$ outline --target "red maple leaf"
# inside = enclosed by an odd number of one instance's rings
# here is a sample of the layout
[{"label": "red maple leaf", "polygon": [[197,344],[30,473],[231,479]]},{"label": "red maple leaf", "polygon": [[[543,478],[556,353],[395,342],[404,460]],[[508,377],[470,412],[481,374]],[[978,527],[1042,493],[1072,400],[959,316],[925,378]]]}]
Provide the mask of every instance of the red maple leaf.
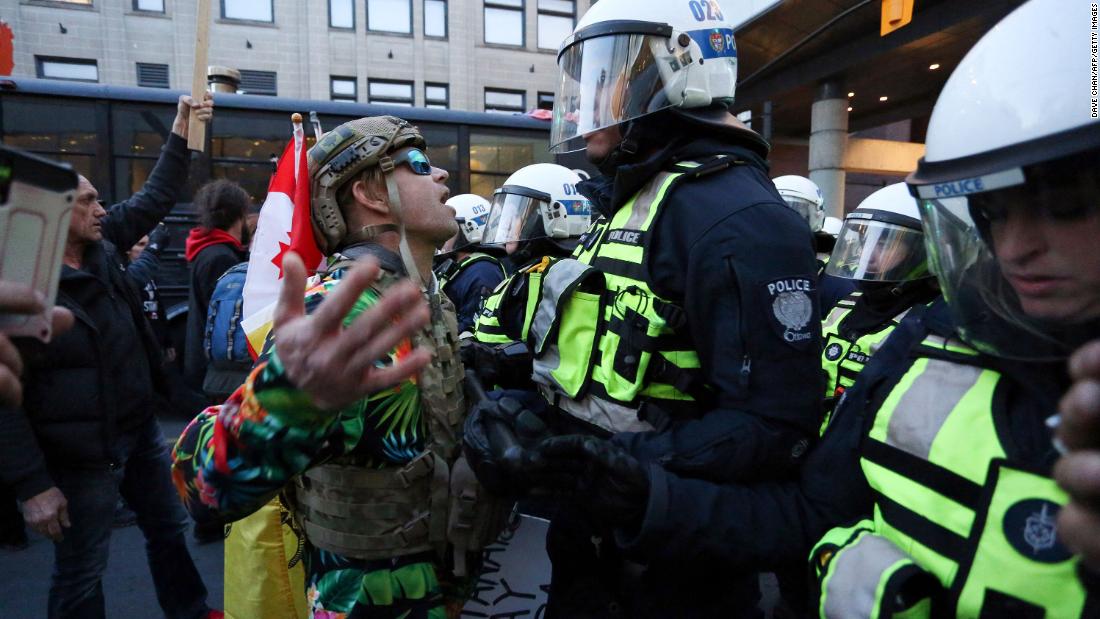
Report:
[{"label": "red maple leaf", "polygon": [[279,278],[283,278],[283,262],[285,255],[290,251],[290,245],[279,241],[279,248],[280,250],[278,254],[272,258],[271,263],[279,268]]}]

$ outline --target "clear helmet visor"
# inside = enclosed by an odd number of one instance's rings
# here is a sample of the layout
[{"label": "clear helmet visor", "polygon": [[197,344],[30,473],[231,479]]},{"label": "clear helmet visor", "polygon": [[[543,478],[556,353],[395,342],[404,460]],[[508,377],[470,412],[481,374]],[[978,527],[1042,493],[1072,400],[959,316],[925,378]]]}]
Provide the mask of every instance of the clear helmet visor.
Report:
[{"label": "clear helmet visor", "polygon": [[904,226],[875,220],[849,218],[845,220],[825,270],[826,274],[841,278],[859,281],[882,282],[904,282],[929,276],[922,232]]},{"label": "clear helmet visor", "polygon": [[498,245],[547,237],[542,215],[542,211],[549,206],[548,202],[532,197],[510,193],[498,190],[494,196],[481,241],[483,245]]},{"label": "clear helmet visor", "polygon": [[824,210],[816,203],[797,197],[790,197],[784,196],[784,202],[793,210],[806,221],[812,231],[817,232],[821,230],[824,222],[825,217]]},{"label": "clear helmet visor", "polygon": [[556,93],[550,143],[552,152],[561,153],[582,150],[585,146],[584,135],[675,106],[666,94],[666,79],[685,73],[674,55],[668,51],[668,37],[639,34],[619,34],[586,39],[567,48],[559,57],[560,79]]},{"label": "clear helmet visor", "polygon": [[998,242],[1009,243],[1015,234],[1049,236],[1037,226],[1084,225],[1100,216],[1095,188],[1067,183],[1059,186],[1035,187],[1021,186],[962,197],[920,199],[919,203],[926,236],[930,266],[937,277],[959,334],[968,344],[985,353],[1006,358],[1036,361],[1062,359],[1089,339],[1097,336],[1095,328],[1100,317],[1096,315],[1097,290],[1071,284],[1046,290],[1027,281],[1027,268],[1037,269],[1039,264],[1026,268],[1012,259],[1002,266],[993,249]]}]

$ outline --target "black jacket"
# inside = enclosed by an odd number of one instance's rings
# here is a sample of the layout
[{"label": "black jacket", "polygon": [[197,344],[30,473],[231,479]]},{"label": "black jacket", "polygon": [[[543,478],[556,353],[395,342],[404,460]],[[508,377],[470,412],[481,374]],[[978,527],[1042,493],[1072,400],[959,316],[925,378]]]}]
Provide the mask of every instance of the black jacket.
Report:
[{"label": "black jacket", "polygon": [[190,279],[188,312],[184,361],[184,374],[187,384],[201,393],[208,364],[204,350],[204,339],[207,314],[210,300],[219,278],[230,268],[247,259],[247,254],[238,250],[228,243],[222,243],[207,247],[198,253],[189,265]]},{"label": "black jacket", "polygon": [[[874,497],[859,464],[861,445],[878,407],[916,359],[910,353],[912,345],[921,341],[928,332],[948,337],[954,331],[942,300],[927,310],[916,306],[866,366],[855,386],[848,390],[822,440],[806,458],[797,481],[743,485],[721,485],[680,478],[651,466],[652,489],[646,514],[639,530],[619,537],[619,542],[631,553],[643,553],[646,557],[697,556],[730,569],[746,568],[767,570],[782,562],[805,561],[813,545],[832,527],[847,525],[871,514]],[[1051,468],[1057,456],[1044,422],[1069,384],[1064,364],[1014,362],[983,356],[981,363],[1004,374],[1009,380],[1003,388],[1004,401],[1009,403],[1007,442],[1015,447],[1008,457],[1040,467]]]},{"label": "black jacket", "polygon": [[[619,434],[611,438],[645,464],[690,478],[724,482],[781,478],[792,473],[821,420],[820,322],[813,243],[807,223],[783,203],[768,175],[765,145],[742,132],[707,131],[680,123],[675,128],[673,141],[643,162],[619,166],[611,177],[598,177],[577,186],[593,202],[594,214],[609,218],[658,173],[678,161],[710,162],[719,154],[733,165],[706,166],[707,173],[684,179],[671,189],[650,234],[644,267],[653,292],[685,308],[687,332],[699,357],[702,375],[713,392],[713,400],[671,412],[657,431]],[[648,566],[636,580],[613,593],[629,617],[752,616],[756,605],[755,569],[734,573],[709,559],[656,544],[631,547],[631,558]],[[555,616],[607,616],[604,610],[589,611],[585,585],[596,586],[581,566],[599,564],[587,536],[600,537],[599,531],[570,530],[566,513],[553,517],[547,546],[556,567],[551,592]],[[685,501],[677,510],[708,509]],[[595,579],[616,578],[613,567]],[[582,572],[573,577],[565,572],[576,567]]]},{"label": "black jacket", "polygon": [[[686,476],[718,480],[752,479],[773,476],[796,465],[796,458],[821,422],[820,324],[815,283],[816,264],[809,226],[783,203],[768,176],[765,154],[756,143],[698,135],[688,130],[686,136],[642,163],[619,167],[613,179],[599,177],[578,185],[600,215],[610,217],[659,171],[679,160],[703,161],[723,153],[739,163],[675,186],[654,224],[646,266],[653,291],[685,308],[688,332],[699,355],[702,373],[716,395],[709,410],[696,412],[697,420],[674,423],[666,431],[619,435],[614,439],[645,462],[658,461]],[[803,297],[797,289],[790,299],[811,301],[809,320],[797,329],[787,329],[776,314],[776,299],[792,284],[810,288]]]},{"label": "black jacket", "polygon": [[53,486],[45,466],[95,468],[117,466],[121,456],[115,450],[115,435],[139,427],[161,403],[165,386],[161,355],[154,335],[146,320],[137,287],[126,275],[121,256],[168,214],[187,178],[189,158],[185,140],[172,133],[155,168],[142,190],[126,201],[111,207],[102,222],[103,240],[87,247],[81,270],[63,266],[56,304],[72,311],[76,319],[73,328],[44,345],[31,339],[18,341],[26,366],[24,377],[24,411],[8,409],[0,412],[0,474],[5,482],[15,485],[19,498],[29,498]]}]

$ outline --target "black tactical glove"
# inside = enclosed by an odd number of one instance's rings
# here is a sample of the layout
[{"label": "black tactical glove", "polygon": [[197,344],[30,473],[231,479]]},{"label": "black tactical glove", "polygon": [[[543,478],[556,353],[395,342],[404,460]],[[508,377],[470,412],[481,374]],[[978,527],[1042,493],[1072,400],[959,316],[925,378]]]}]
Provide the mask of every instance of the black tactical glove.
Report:
[{"label": "black tactical glove", "polygon": [[158,253],[167,247],[171,240],[171,233],[169,229],[165,224],[162,223],[157,225],[149,235],[149,241],[147,247],[148,250]]},{"label": "black tactical glove", "polygon": [[521,452],[513,451],[506,456],[509,467],[518,473],[544,484],[566,483],[550,489],[573,491],[594,518],[611,526],[633,530],[639,526],[647,506],[650,488],[650,480],[643,466],[626,451],[606,440],[584,435],[570,435],[548,438],[533,449]]},{"label": "black tactical glove", "polygon": [[535,445],[549,436],[549,430],[539,413],[545,413],[545,403],[534,393],[501,391],[479,399],[468,415],[464,425],[463,448],[465,455],[480,483],[495,495],[503,497],[519,497],[525,495],[531,487],[530,481],[514,474],[513,470],[506,465],[506,461],[521,461],[524,449]]},{"label": "black tactical glove", "polygon": [[531,389],[532,357],[525,343],[519,342],[505,344],[491,345],[468,339],[463,341],[460,352],[464,367],[475,371],[483,385],[515,389]]}]

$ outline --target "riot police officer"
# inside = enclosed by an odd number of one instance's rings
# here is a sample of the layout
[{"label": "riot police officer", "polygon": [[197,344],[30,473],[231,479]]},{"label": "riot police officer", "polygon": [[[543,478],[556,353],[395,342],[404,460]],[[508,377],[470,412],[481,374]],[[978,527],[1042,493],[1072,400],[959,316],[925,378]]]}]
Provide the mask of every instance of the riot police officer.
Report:
[{"label": "riot police officer", "polygon": [[[1100,256],[1092,249],[1100,235],[1100,175],[1094,165],[1100,153],[1100,124],[1072,94],[1089,68],[1086,59],[1072,52],[1086,34],[1087,22],[1055,0],[1031,0],[1012,13],[974,47],[945,85],[929,124],[926,155],[907,182],[918,201],[931,264],[948,303],[912,309],[844,396],[825,435],[803,466],[799,482],[744,485],[711,483],[675,477],[665,467],[645,466],[624,452],[574,436],[548,439],[531,459],[541,471],[583,471],[579,488],[595,504],[612,506],[618,538],[625,549],[671,559],[692,555],[718,558],[729,567],[767,566],[799,555],[812,543],[811,565],[821,598],[814,606],[825,617],[1031,616],[1096,617],[1100,610],[1077,576],[1083,565],[1059,540],[1057,518],[1068,497],[1051,479],[1057,452],[1045,420],[1070,382],[1064,361],[1069,352],[1100,334]],[[706,505],[707,509],[685,510],[683,505]]]},{"label": "riot police officer", "polygon": [[[820,424],[820,329],[812,237],[806,224],[784,204],[767,175],[768,142],[736,120],[729,110],[735,91],[737,60],[732,28],[717,1],[675,4],[659,0],[604,0],[591,8],[562,46],[558,59],[562,74],[551,133],[555,152],[582,150],[603,174],[578,185],[599,215],[572,257],[551,263],[541,277],[539,294],[524,322],[534,358],[532,378],[554,421],[621,445],[642,463],[663,465],[691,477],[722,481],[781,476],[793,468]],[[646,556],[624,557],[615,538],[579,500],[565,502],[552,519],[547,545],[553,566],[548,615],[557,617],[614,616],[648,617],[739,616],[753,613],[758,595],[754,574],[723,574],[723,585],[714,587],[714,564],[704,556],[657,562]]]},{"label": "riot police officer", "polygon": [[436,255],[434,271],[441,289],[455,305],[459,332],[464,333],[472,332],[477,313],[486,297],[505,278],[505,270],[498,257],[502,252],[501,248],[481,245],[482,236],[489,213],[490,203],[482,197],[472,194],[463,194],[451,197],[445,204],[455,209],[460,231],[445,243],[441,253]]}]

